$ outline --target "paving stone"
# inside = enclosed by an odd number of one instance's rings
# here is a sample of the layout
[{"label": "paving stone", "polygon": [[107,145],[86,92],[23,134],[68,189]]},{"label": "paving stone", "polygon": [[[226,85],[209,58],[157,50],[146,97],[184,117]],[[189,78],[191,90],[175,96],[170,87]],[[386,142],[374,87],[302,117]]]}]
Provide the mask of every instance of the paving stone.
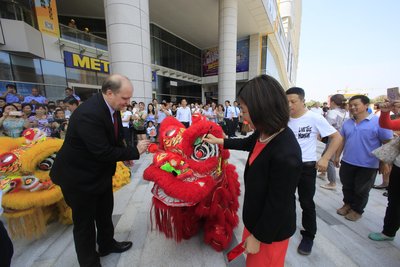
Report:
[{"label": "paving stone", "polygon": [[[317,179],[315,200],[316,204],[318,229],[312,254],[308,256],[302,256],[297,253],[297,247],[301,239],[301,210],[298,200],[296,201],[297,223],[297,230],[294,236],[290,239],[285,266],[289,267],[306,266],[322,266],[326,267],[335,266],[344,266],[348,267],[357,266],[400,266],[400,239],[398,235],[393,242],[375,242],[368,239],[369,232],[381,230],[388,198],[382,196],[383,190],[371,190],[369,201],[362,219],[356,222],[351,222],[336,214],[336,209],[342,206],[342,198],[341,185],[338,176],[338,190],[330,191],[318,187],[328,182]],[[115,193],[115,205],[113,217],[115,228],[115,239],[120,240],[133,240],[133,248],[121,254],[114,254],[101,258],[102,267],[121,267],[194,266],[227,266],[232,267],[245,266],[245,255],[241,256],[236,260],[228,264],[226,260],[226,254],[229,249],[221,253],[215,252],[210,246],[203,244],[203,231],[191,239],[177,243],[171,239],[167,239],[163,234],[151,229],[150,212],[152,201],[151,189],[153,184],[143,179],[143,171],[152,160],[152,154],[143,154],[141,159],[135,162],[131,183]],[[62,267],[79,266],[76,257],[72,234],[72,226],[63,226],[57,223],[51,223],[48,228],[48,233],[39,240],[14,240],[15,252],[12,263],[12,267],[24,267],[28,266],[41,267],[58,266]],[[231,151],[230,163],[236,166],[241,184],[241,195],[239,199],[240,207],[238,213],[241,219],[244,190],[243,173],[248,153],[241,151]],[[234,236],[231,247],[237,244],[241,239],[244,226],[241,220],[239,225],[234,231]],[[320,154],[323,150],[323,146],[319,143],[318,150]],[[380,183],[382,176],[378,176],[376,184]]]}]

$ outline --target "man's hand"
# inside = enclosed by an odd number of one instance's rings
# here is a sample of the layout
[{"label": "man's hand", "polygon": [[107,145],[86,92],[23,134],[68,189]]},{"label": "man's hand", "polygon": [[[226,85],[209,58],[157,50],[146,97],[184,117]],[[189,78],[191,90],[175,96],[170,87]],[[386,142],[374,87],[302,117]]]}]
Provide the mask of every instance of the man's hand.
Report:
[{"label": "man's hand", "polygon": [[328,166],[329,160],[328,160],[323,157],[318,161],[317,160],[316,167],[317,171],[321,172],[325,172],[326,171]]},{"label": "man's hand", "polygon": [[124,161],[124,165],[128,167],[133,167],[134,165],[134,160],[126,160],[128,161]]},{"label": "man's hand", "polygon": [[379,170],[379,174],[380,173],[383,175],[389,174],[391,171],[391,165],[383,162],[380,162]]},{"label": "man's hand", "polygon": [[150,140],[140,140],[139,142],[138,140],[137,148],[140,154],[144,153],[144,151],[145,153],[150,143]]},{"label": "man's hand", "polygon": [[340,156],[336,156],[334,160],[334,163],[335,167],[339,168],[340,166]]}]

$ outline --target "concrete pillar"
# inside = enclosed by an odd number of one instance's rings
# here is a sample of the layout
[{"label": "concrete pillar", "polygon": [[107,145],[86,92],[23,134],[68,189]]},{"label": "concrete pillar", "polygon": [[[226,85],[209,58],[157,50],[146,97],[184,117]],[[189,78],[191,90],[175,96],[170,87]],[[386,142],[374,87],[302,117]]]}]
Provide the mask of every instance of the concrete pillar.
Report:
[{"label": "concrete pillar", "polygon": [[224,103],[225,100],[230,100],[232,104],[236,97],[236,61],[237,39],[237,24],[238,4],[238,0],[219,0],[219,57],[218,80],[218,99],[219,103]]},{"label": "concrete pillar", "polygon": [[142,101],[147,104],[151,101],[152,97],[150,42],[149,11],[149,0],[104,0],[105,16],[111,72],[121,74],[127,76],[131,81],[134,87],[133,97],[137,102]]},{"label": "concrete pillar", "polygon": [[261,50],[262,42],[261,35],[258,33],[250,36],[249,49],[249,80],[261,74]]}]

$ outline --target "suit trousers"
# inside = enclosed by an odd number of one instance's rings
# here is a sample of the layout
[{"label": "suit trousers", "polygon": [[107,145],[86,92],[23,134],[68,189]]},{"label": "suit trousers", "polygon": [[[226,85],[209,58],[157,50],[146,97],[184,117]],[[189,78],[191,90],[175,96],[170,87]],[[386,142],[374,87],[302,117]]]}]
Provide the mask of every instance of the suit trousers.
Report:
[{"label": "suit trousers", "polygon": [[109,189],[102,193],[96,194],[81,192],[67,192],[62,190],[66,203],[71,207],[74,226],[73,232],[75,248],[80,266],[100,266],[100,259],[96,249],[96,227],[97,229],[97,244],[102,250],[106,250],[116,241],[113,239],[114,233],[114,227],[112,222],[113,202],[113,194],[111,186]]},{"label": "suit trousers", "polygon": [[394,237],[400,226],[400,168],[394,164],[390,176],[388,190],[388,204],[384,220],[383,234],[388,235],[386,236]]},{"label": "suit trousers", "polygon": [[363,213],[368,201],[370,191],[374,183],[377,172],[377,169],[371,168],[361,167],[349,164],[341,160],[341,166],[339,172],[340,179],[342,183],[343,198],[343,202],[350,205],[352,210],[360,214]]},{"label": "suit trousers", "polygon": [[238,117],[234,117],[233,120],[233,132],[234,136],[235,134],[238,129],[239,122]]},{"label": "suit trousers", "polygon": [[11,263],[11,259],[13,255],[13,245],[5,228],[2,221],[0,221],[0,266],[9,267]]},{"label": "suit trousers", "polygon": [[226,127],[226,131],[225,134],[229,136],[227,137],[232,137],[234,135],[234,131],[233,129],[234,125],[232,124],[234,124],[233,120],[226,118],[224,118],[225,123]]},{"label": "suit trousers", "polygon": [[302,235],[314,239],[317,230],[316,219],[316,213],[315,204],[313,198],[315,194],[316,173],[315,162],[303,162],[303,167],[300,179],[298,185],[298,193],[300,205],[302,209],[302,225],[304,229],[301,232]]}]

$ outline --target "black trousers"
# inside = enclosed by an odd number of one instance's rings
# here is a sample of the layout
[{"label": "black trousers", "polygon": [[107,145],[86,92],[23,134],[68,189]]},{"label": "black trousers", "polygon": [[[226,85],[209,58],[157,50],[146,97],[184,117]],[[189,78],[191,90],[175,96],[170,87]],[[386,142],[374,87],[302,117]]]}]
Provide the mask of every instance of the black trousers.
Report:
[{"label": "black trousers", "polygon": [[342,183],[343,198],[343,202],[350,205],[352,210],[356,211],[357,213],[361,214],[363,213],[368,201],[370,191],[374,183],[377,172],[378,169],[361,167],[352,165],[345,162],[341,160],[341,166],[339,171],[340,179]]},{"label": "black trousers", "polygon": [[124,139],[127,145],[128,146],[132,146],[132,144],[131,131],[129,127],[123,127],[123,129]]},{"label": "black trousers", "polygon": [[[238,117],[235,118],[234,116],[233,121],[233,132],[234,136],[235,134],[238,129],[239,122]],[[240,133],[240,130],[239,131]]]},{"label": "black trousers", "polygon": [[9,267],[11,263],[11,259],[13,255],[14,250],[13,249],[13,245],[5,228],[2,221],[0,221],[0,266]]},{"label": "black trousers", "polygon": [[136,134],[133,126],[129,128],[130,130],[130,141],[131,139],[132,146],[136,146],[137,145],[137,141],[135,135],[136,137]]},{"label": "black trousers", "polygon": [[186,127],[184,128],[189,128],[190,126],[190,122],[180,122]]},{"label": "black trousers", "polygon": [[315,190],[316,176],[317,172],[315,166],[315,162],[304,162],[302,171],[298,186],[298,193],[300,205],[302,209],[302,225],[304,229],[301,232],[302,235],[314,239],[317,230],[316,217],[316,213],[315,204],[313,198],[315,194]]},{"label": "black trousers", "polygon": [[384,220],[383,234],[388,235],[386,236],[394,237],[400,226],[400,168],[395,165],[393,165],[390,177],[388,189],[388,204]]},{"label": "black trousers", "polygon": [[225,118],[224,118],[226,129],[226,130],[225,134],[229,136],[227,137],[231,137],[234,136],[234,132],[233,128],[234,126],[233,124],[233,120]]},{"label": "black trousers", "polygon": [[75,248],[80,266],[100,266],[100,259],[96,249],[96,228],[97,230],[97,242],[99,249],[106,250],[116,241],[113,239],[114,233],[114,227],[112,222],[113,202],[113,194],[110,186],[110,189],[100,194],[94,194],[78,192],[67,192],[63,191],[64,198],[67,204],[71,207],[74,226],[73,232]]}]

